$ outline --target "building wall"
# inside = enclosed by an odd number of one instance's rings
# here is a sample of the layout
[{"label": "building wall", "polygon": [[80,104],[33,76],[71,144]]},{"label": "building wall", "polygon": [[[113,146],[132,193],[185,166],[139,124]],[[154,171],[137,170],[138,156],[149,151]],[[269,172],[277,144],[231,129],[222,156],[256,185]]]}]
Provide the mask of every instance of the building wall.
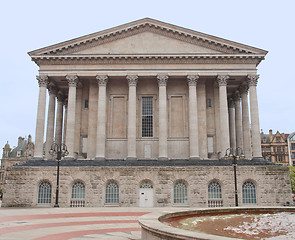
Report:
[{"label": "building wall", "polygon": [[[219,182],[222,188],[222,194],[223,206],[227,207],[234,206],[234,189],[233,166],[175,167],[101,167],[86,166],[82,167],[60,167],[60,182],[59,203],[61,207],[70,207],[71,189],[74,182],[80,181],[85,184],[86,192],[85,207],[97,207],[106,206],[105,201],[105,188],[108,181],[113,180],[119,185],[119,203],[115,206],[130,207],[139,206],[139,187],[142,182],[146,180],[150,181],[153,186],[155,207],[170,206],[178,206],[173,203],[173,186],[178,181],[182,181],[186,184],[188,191],[188,203],[180,206],[203,207],[208,207],[208,184],[213,180]],[[239,206],[243,206],[242,201],[242,184],[247,181],[251,181],[256,185],[257,205],[264,206],[283,206],[287,201],[291,202],[291,192],[289,175],[287,167],[277,166],[238,166],[237,171],[237,180],[239,200]],[[52,195],[51,206],[53,206],[55,199],[56,177],[56,167],[30,167],[15,166],[7,168],[6,175],[3,201],[2,206],[7,207],[18,207],[22,206],[31,207],[38,207],[37,201],[38,195],[38,185],[44,180],[50,182],[52,186]]]}]

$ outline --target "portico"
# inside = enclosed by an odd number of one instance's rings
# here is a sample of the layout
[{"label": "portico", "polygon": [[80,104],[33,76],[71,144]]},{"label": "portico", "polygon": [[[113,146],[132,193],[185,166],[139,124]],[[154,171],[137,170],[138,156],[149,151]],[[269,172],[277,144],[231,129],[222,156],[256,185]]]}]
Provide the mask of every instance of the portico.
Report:
[{"label": "portico", "polygon": [[[68,158],[76,159],[217,159],[224,156],[226,149],[230,147],[242,147],[248,159],[261,157],[258,105],[256,88],[258,77],[256,67],[264,58],[266,51],[150,19],[143,19],[131,23],[30,52],[32,59],[40,68],[40,74],[37,78],[39,85],[39,97],[36,130],[35,158],[50,158],[47,152],[53,142],[60,142],[63,138],[69,150]],[[49,105],[47,115],[47,128],[45,130],[46,88],[49,94]],[[43,143],[46,138],[45,157],[42,153]]]}]

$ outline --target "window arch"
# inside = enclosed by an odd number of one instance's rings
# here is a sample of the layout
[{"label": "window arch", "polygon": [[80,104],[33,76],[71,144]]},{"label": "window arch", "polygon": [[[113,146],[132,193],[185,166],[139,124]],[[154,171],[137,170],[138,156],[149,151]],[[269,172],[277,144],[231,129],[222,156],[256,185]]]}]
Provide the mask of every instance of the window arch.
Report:
[{"label": "window arch", "polygon": [[140,184],[140,188],[153,188],[153,186],[151,182],[147,181],[144,181]]},{"label": "window arch", "polygon": [[187,204],[188,202],[187,187],[185,183],[183,182],[177,182],[174,186],[174,204]]},{"label": "window arch", "polygon": [[119,202],[119,187],[117,183],[113,181],[110,181],[106,186],[105,203],[110,204],[118,204]]},{"label": "window arch", "polygon": [[243,204],[256,204],[256,188],[253,182],[248,181],[243,184],[242,188]]},{"label": "window arch", "polygon": [[221,199],[222,197],[221,185],[217,182],[213,181],[215,182],[211,182],[208,186],[208,199]]},{"label": "window arch", "polygon": [[81,182],[77,182],[73,184],[72,189],[72,199],[85,199],[85,185]]},{"label": "window arch", "polygon": [[52,188],[50,183],[48,182],[42,182],[39,184],[38,193],[38,204],[51,204],[51,196]]}]

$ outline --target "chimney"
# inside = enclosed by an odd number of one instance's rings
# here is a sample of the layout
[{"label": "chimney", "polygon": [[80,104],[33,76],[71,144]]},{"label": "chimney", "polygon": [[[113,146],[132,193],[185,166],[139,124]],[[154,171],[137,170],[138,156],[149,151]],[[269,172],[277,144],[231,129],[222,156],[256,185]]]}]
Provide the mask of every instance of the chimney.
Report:
[{"label": "chimney", "polygon": [[269,132],[269,137],[271,143],[273,139],[272,129],[270,129]]}]

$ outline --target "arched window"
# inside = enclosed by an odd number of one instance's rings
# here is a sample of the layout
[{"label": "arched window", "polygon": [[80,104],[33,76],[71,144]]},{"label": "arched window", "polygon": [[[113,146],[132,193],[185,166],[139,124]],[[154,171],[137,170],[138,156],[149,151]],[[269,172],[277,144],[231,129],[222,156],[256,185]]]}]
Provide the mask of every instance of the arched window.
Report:
[{"label": "arched window", "polygon": [[72,189],[71,203],[70,206],[73,207],[85,207],[85,185],[81,182],[77,182],[73,184]]},{"label": "arched window", "polygon": [[188,203],[187,188],[186,184],[182,182],[177,182],[174,186],[174,203],[177,204],[186,204]]},{"label": "arched window", "polygon": [[48,182],[43,182],[41,183],[40,183],[38,191],[38,204],[51,204],[51,184]]},{"label": "arched window", "polygon": [[223,206],[222,195],[221,185],[217,182],[211,182],[208,186],[208,206],[211,207],[221,207]]},{"label": "arched window", "polygon": [[252,182],[248,181],[249,182],[245,182],[242,187],[243,203],[244,204],[256,204],[256,188],[254,184]]},{"label": "arched window", "polygon": [[85,199],[85,185],[81,182],[77,182],[73,184],[72,189],[72,199]]},{"label": "arched window", "polygon": [[106,193],[105,198],[106,196],[105,203],[110,204],[118,204],[119,202],[119,187],[117,183],[115,182],[109,182],[106,187]]}]

